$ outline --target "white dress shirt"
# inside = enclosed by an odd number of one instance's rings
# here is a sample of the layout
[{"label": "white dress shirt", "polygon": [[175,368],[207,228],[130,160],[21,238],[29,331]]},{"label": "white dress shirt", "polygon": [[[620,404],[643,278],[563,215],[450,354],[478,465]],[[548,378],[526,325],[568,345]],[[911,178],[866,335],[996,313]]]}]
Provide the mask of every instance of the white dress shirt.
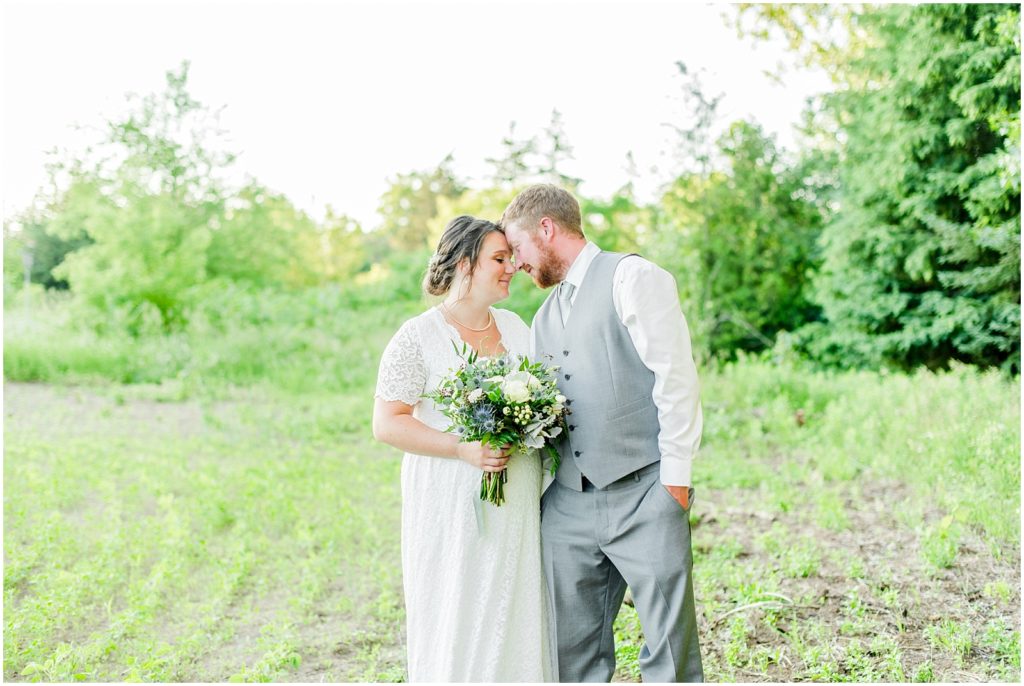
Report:
[{"label": "white dress shirt", "polygon": [[[699,383],[693,358],[688,327],[680,307],[675,279],[666,270],[639,256],[627,256],[617,264],[613,278],[613,302],[617,315],[626,328],[642,362],[655,376],[652,398],[657,408],[660,427],[658,442],[661,455],[660,479],[663,484],[674,486],[690,486],[692,462],[699,448],[703,423],[699,392]],[[564,280],[576,287],[570,302],[575,302],[581,284],[594,258],[602,250],[589,240],[569,269]],[[536,352],[535,330],[533,334],[533,351]]]}]

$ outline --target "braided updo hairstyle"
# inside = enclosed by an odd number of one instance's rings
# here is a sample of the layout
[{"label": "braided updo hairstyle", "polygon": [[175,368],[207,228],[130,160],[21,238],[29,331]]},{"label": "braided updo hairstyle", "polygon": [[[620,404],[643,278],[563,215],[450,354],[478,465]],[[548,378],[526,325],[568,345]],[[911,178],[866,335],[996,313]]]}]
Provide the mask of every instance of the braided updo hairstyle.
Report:
[{"label": "braided updo hairstyle", "polygon": [[430,260],[423,283],[423,288],[429,295],[442,296],[449,291],[461,260],[465,258],[469,263],[468,277],[473,274],[484,240],[492,231],[501,231],[498,225],[492,222],[467,215],[462,215],[450,220],[441,237],[437,248]]}]

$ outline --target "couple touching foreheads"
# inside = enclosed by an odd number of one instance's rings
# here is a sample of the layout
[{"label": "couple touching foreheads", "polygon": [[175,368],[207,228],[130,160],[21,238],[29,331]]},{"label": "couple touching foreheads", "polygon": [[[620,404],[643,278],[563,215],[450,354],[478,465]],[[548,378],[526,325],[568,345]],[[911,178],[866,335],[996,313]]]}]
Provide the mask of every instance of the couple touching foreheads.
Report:
[{"label": "couple touching foreheads", "polygon": [[[402,558],[407,619],[408,676],[410,681],[467,682],[609,682],[615,671],[613,624],[628,585],[645,635],[639,659],[644,682],[703,681],[691,577],[692,562],[688,513],[692,497],[691,464],[700,443],[702,420],[697,374],[673,276],[643,257],[605,252],[584,237],[579,203],[568,191],[546,184],[526,188],[508,205],[499,224],[463,215],[449,222],[430,264],[423,288],[444,301],[401,325],[381,358],[373,420],[374,437],[406,452],[402,464]],[[462,362],[452,342],[488,356],[509,352],[558,365],[558,387],[572,405],[567,430],[556,438],[561,465],[548,486],[539,451],[511,456],[477,442],[461,442],[428,394]],[[492,306],[507,297],[512,276],[524,270],[540,288],[555,287],[528,327],[515,313]],[[488,508],[485,528],[479,525],[476,509],[481,473],[508,470],[504,505]]]}]

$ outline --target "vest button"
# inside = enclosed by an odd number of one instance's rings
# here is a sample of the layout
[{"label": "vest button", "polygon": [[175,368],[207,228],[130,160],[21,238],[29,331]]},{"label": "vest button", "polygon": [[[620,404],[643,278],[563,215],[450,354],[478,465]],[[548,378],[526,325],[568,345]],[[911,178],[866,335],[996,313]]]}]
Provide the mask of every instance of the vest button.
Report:
[{"label": "vest button", "polygon": [[578,457],[582,455],[582,452],[580,451],[575,451],[575,456]]},{"label": "vest button", "polygon": [[574,431],[575,427],[576,429],[575,425],[569,425],[569,427],[568,427],[570,431]]},{"label": "vest button", "polygon": [[571,375],[569,374],[565,374],[565,378],[566,380],[570,380],[571,379]]},{"label": "vest button", "polygon": [[569,355],[569,351],[567,350],[563,350],[563,354],[564,356],[568,356]]}]

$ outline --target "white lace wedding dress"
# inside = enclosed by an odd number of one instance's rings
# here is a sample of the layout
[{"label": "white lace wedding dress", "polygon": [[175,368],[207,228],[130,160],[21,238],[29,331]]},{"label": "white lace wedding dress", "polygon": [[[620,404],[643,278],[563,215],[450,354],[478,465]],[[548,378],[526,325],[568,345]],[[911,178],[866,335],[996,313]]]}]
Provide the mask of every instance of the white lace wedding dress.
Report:
[{"label": "white lace wedding dress", "polygon": [[[479,502],[480,470],[458,459],[405,454],[401,468],[402,510],[402,559],[407,621],[408,676],[410,681],[463,682],[557,681],[556,655],[541,561],[539,506],[542,480],[540,456],[534,451],[510,459],[503,506]],[[461,338],[437,308],[433,308],[405,322],[388,345],[381,359],[376,395],[386,401],[399,400],[414,407],[413,417],[442,432],[450,424],[429,399],[421,398],[461,363],[451,342],[462,346]],[[524,355],[529,353],[530,329],[514,312],[492,308],[505,350]]]}]

